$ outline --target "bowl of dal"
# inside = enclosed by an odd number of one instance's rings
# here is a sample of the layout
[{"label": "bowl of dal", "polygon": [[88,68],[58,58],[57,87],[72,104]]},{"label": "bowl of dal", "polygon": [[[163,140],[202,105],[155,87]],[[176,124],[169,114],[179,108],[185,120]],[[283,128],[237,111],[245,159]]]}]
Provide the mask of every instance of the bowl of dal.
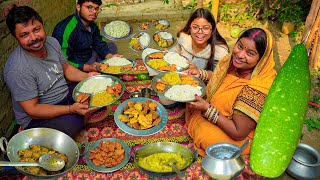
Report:
[{"label": "bowl of dal", "polygon": [[[177,175],[171,168],[170,166],[166,165],[170,158],[173,158],[177,160],[176,166],[180,170],[185,170],[196,160],[198,155],[197,151],[193,152],[187,147],[183,145],[177,143],[171,142],[158,142],[143,146],[141,148],[134,150],[134,161],[139,168],[144,172],[149,175],[155,177],[163,178],[167,178],[172,177]],[[149,159],[153,159],[150,162]]]}]

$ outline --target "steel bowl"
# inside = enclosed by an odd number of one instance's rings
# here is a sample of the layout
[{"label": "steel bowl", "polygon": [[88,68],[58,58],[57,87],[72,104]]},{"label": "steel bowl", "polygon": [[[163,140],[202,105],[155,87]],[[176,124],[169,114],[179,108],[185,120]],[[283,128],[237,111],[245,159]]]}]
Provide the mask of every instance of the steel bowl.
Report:
[{"label": "steel bowl", "polygon": [[241,156],[237,156],[234,158],[227,158],[229,157],[235,152],[240,149],[239,147],[233,144],[229,143],[217,143],[211,145],[207,147],[206,151],[206,155],[203,160],[202,162],[202,166],[205,171],[206,171],[208,175],[215,179],[223,180],[224,179],[232,179],[240,175],[244,168],[245,164],[244,160]]},{"label": "steel bowl", "polygon": [[181,155],[186,161],[186,162],[181,170],[183,170],[187,168],[196,160],[198,155],[197,151],[194,153],[188,148],[187,147],[177,143],[171,142],[157,142],[141,147],[141,148],[134,151],[134,161],[141,170],[147,174],[154,177],[165,178],[173,177],[178,175],[173,171],[171,172],[156,172],[148,170],[144,168],[138,163],[140,158],[146,157],[153,154],[158,153],[166,152],[177,153],[181,154]]},{"label": "steel bowl", "polygon": [[297,179],[316,179],[320,177],[320,153],[315,149],[309,145],[308,145],[304,143],[299,143],[296,149],[292,159],[286,171],[292,176],[296,178]]},{"label": "steel bowl", "polygon": [[[32,178],[39,179],[51,179],[60,177],[70,171],[77,163],[79,159],[79,150],[77,145],[73,139],[64,133],[60,131],[54,129],[48,128],[33,128],[31,129],[25,130],[18,133],[11,138],[9,142],[4,138],[1,139],[0,147],[4,154],[6,152],[8,157],[11,162],[18,162],[19,154],[18,156],[18,151],[22,149],[28,149],[30,144],[35,144],[48,147],[58,151],[67,155],[68,161],[65,166],[63,172],[57,174],[44,176],[32,174],[25,170],[21,167],[14,167],[21,173]],[[5,143],[6,148],[5,150],[3,142]]]}]

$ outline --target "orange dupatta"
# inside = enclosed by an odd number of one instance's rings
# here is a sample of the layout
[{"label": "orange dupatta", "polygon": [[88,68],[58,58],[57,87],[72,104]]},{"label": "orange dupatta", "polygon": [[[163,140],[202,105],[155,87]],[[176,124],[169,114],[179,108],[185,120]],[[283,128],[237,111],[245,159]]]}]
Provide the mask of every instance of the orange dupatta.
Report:
[{"label": "orange dupatta", "polygon": [[[206,100],[218,109],[221,115],[228,117],[232,117],[235,109],[242,112],[256,121],[258,121],[265,98],[276,75],[276,71],[273,69],[275,64],[273,58],[273,44],[274,42],[271,33],[267,30],[263,29],[267,36],[267,44],[265,52],[253,71],[249,80],[233,76],[234,75],[227,74],[229,68],[231,64],[231,53],[219,61],[219,62],[208,83],[206,92],[207,98]],[[208,121],[207,119],[203,118],[200,111],[194,110],[187,107],[186,116],[186,120],[188,127],[188,131],[190,135],[194,140],[195,147],[199,149],[199,154],[204,156],[205,155],[204,151],[206,147],[214,143],[223,142],[227,142],[238,145],[240,145],[246,140],[240,141],[236,141],[232,139],[222,130],[217,126]],[[253,138],[254,131],[251,131],[247,138]],[[250,146],[245,149],[244,154],[248,154],[250,150]]]}]

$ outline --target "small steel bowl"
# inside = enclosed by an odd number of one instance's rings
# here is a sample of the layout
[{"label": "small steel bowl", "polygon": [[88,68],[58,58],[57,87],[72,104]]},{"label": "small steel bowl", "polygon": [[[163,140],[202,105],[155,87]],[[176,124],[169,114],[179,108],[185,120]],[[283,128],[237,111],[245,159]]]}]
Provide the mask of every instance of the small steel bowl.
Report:
[{"label": "small steel bowl", "polygon": [[130,94],[129,97],[132,98],[142,97],[142,96],[141,92],[134,92]]},{"label": "small steel bowl", "polygon": [[320,153],[315,149],[309,145],[303,143],[299,143],[296,149],[292,159],[286,171],[292,176],[297,179],[316,179],[320,177]]}]

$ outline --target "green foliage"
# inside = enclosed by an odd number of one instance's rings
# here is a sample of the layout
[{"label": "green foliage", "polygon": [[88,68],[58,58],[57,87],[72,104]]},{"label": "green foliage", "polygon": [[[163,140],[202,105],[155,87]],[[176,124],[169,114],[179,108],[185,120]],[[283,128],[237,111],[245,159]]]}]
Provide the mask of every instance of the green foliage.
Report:
[{"label": "green foliage", "polygon": [[[198,4],[198,0],[191,0],[187,5],[183,7],[184,10],[193,9],[195,10],[197,8]],[[211,9],[212,5],[212,1],[207,2],[209,3],[204,3],[203,6],[204,8]]]},{"label": "green foliage", "polygon": [[307,127],[309,132],[311,132],[315,129],[320,129],[320,118],[316,118],[313,116],[311,116],[311,117],[305,120],[304,123]]},{"label": "green foliage", "polygon": [[288,35],[290,36],[288,37],[292,40],[290,41],[296,42],[297,41],[296,38],[298,35],[299,34],[298,31],[294,30],[290,31]]},{"label": "green foliage", "polygon": [[248,8],[248,4],[245,2],[241,2],[243,3],[231,4],[224,4],[219,7],[220,19],[222,21],[231,26],[237,26],[241,28],[245,28],[255,26],[257,22],[253,12]]},{"label": "green foliage", "polygon": [[170,0],[161,0],[163,4],[169,4]]},{"label": "green foliage", "polygon": [[[313,98],[312,102],[317,103],[315,104],[320,104],[320,96],[313,96]],[[319,111],[319,108],[315,106],[311,105],[309,105],[309,108],[312,108],[316,110],[317,111]]]},{"label": "green foliage", "polygon": [[[313,0],[272,0],[268,1],[262,0],[247,0],[248,5],[249,3],[249,8],[253,11],[259,13],[261,18],[267,18],[272,20],[276,19],[280,22],[289,21],[294,22],[299,24],[300,23],[305,21],[307,15],[308,15],[312,1]],[[265,3],[265,2],[269,2],[270,3]]]},{"label": "green foliage", "polygon": [[115,3],[109,3],[111,4],[106,4],[103,6],[108,8],[114,6],[119,7],[119,5]]},{"label": "green foliage", "polygon": [[185,9],[183,10],[194,9],[197,7],[198,1],[197,0],[194,0],[190,1],[187,5],[182,8]]}]

